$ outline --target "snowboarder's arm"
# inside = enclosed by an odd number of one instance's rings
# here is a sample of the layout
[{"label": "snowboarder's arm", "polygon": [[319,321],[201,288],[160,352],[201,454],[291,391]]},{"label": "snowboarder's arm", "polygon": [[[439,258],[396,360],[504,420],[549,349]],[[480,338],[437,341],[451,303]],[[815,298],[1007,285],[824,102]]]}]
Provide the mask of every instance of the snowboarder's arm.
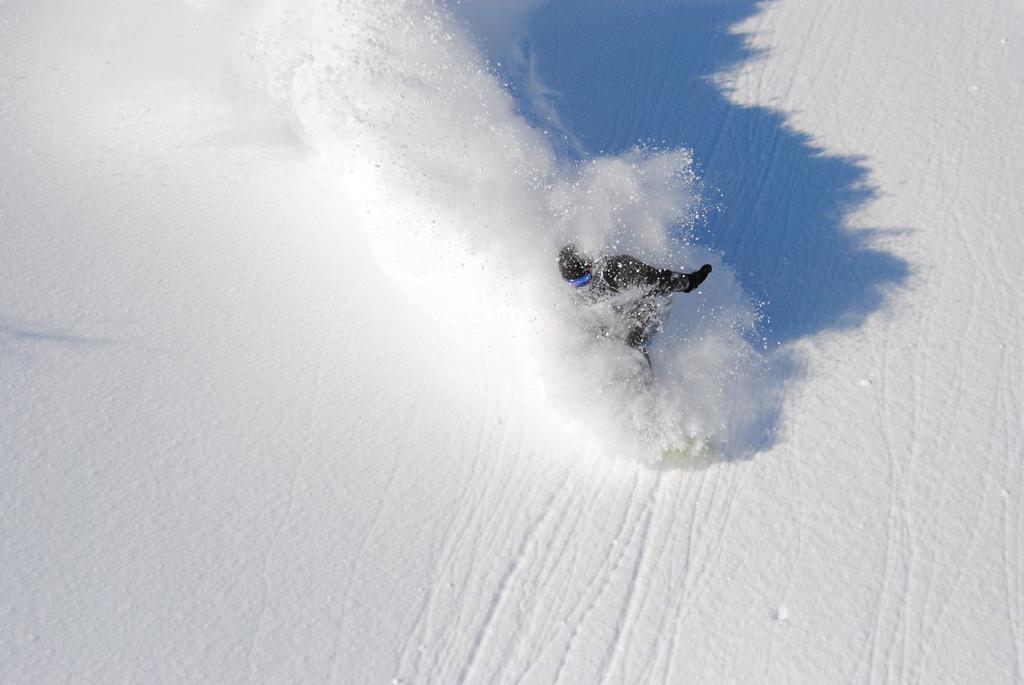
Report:
[{"label": "snowboarder's arm", "polygon": [[676,272],[666,269],[658,269],[628,255],[620,255],[608,259],[604,271],[604,279],[615,289],[634,287],[649,287],[653,293],[666,294],[673,292],[690,292],[700,286],[712,270],[711,265],[705,264],[698,271],[688,274]]},{"label": "snowboarder's arm", "polygon": [[604,271],[605,278],[613,288],[620,289],[634,287],[650,287],[654,293],[665,294],[675,291],[689,291],[689,279],[686,274],[679,273],[666,269],[658,269],[628,255],[620,255],[608,259]]}]

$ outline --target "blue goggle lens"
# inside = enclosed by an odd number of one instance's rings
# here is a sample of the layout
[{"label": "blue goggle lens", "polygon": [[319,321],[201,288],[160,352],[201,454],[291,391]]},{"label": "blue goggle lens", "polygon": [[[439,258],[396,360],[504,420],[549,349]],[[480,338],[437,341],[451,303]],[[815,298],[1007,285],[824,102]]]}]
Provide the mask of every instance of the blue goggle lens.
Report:
[{"label": "blue goggle lens", "polygon": [[582,276],[576,279],[571,280],[567,281],[573,286],[578,288],[586,285],[590,283],[592,279],[592,275],[589,271]]}]

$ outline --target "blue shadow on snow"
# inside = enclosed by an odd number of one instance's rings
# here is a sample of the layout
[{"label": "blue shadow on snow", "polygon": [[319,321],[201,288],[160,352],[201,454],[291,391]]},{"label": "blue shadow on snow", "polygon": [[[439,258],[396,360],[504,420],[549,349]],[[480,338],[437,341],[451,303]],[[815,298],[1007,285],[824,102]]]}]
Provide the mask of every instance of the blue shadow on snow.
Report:
[{"label": "blue shadow on snow", "polygon": [[[723,252],[747,293],[764,302],[769,343],[785,343],[826,330],[855,326],[884,303],[885,290],[906,281],[908,263],[872,245],[877,230],[848,230],[844,224],[849,213],[875,197],[864,159],[831,154],[788,125],[782,114],[767,108],[732,104],[709,78],[755,56],[743,37],[729,29],[758,12],[764,3],[756,0],[674,0],[670,2],[634,2],[579,0],[551,0],[533,13],[522,47],[547,91],[546,102],[583,149],[564,152],[578,156],[621,153],[641,143],[660,148],[690,147],[705,185],[720,192],[725,211],[712,212],[700,242]],[[525,114],[543,128],[537,108],[527,97],[526,75],[512,73],[513,89]]]}]

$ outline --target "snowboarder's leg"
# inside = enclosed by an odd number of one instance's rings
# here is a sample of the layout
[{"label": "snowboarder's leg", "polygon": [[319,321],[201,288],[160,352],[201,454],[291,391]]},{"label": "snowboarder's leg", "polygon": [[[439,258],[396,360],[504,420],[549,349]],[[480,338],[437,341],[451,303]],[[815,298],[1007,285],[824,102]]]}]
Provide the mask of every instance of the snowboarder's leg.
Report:
[{"label": "snowboarder's leg", "polygon": [[651,336],[661,328],[661,312],[658,299],[654,297],[645,297],[636,303],[629,311],[626,317],[629,326],[627,332],[625,340],[628,345],[642,353],[650,368],[654,369],[647,348],[647,344]]},{"label": "snowboarder's leg", "polygon": [[646,360],[649,367],[653,370],[653,365],[648,351],[646,347],[647,341],[648,331],[647,327],[640,325],[636,325],[627,333],[626,341],[629,346],[641,352]]}]

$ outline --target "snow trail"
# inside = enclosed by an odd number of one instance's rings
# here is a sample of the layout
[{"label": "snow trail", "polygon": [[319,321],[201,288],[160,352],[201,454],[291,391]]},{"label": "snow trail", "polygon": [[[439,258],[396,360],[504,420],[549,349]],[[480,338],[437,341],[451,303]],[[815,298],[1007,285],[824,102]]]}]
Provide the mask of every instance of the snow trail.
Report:
[{"label": "snow trail", "polygon": [[[543,376],[551,398],[578,429],[615,454],[657,462],[663,450],[712,437],[725,457],[748,456],[764,444],[775,413],[768,366],[756,347],[758,312],[719,257],[694,241],[693,230],[707,212],[689,151],[636,149],[621,155],[573,163],[556,157],[545,136],[516,113],[514,102],[457,21],[444,8],[425,0],[338,3],[316,0],[304,3],[267,2],[252,20],[239,54],[239,71],[294,121],[307,142],[362,200],[379,264],[452,333],[485,341],[496,336],[515,338],[530,369],[509,369],[503,385],[524,373]],[[554,265],[554,254],[568,240],[600,255],[628,252],[657,265],[690,271],[706,261],[717,268],[698,295],[677,295],[665,329],[652,345],[658,385],[639,394],[628,379],[637,372],[629,349],[590,340]]]}]

